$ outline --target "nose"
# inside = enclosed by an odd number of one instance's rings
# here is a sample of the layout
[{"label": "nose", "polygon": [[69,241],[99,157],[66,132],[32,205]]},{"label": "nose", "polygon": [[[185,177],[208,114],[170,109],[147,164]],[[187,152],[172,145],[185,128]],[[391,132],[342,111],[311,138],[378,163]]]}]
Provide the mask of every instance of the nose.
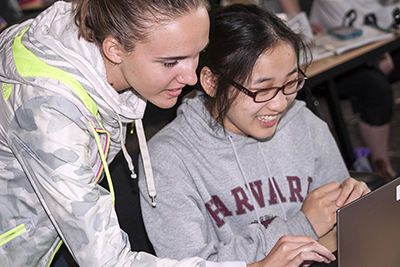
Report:
[{"label": "nose", "polygon": [[197,64],[197,60],[194,62],[190,62],[185,66],[183,67],[181,72],[177,77],[177,81],[182,84],[189,85],[195,85],[197,82],[197,76],[196,72]]},{"label": "nose", "polygon": [[280,90],[276,96],[274,98],[267,102],[266,103],[268,107],[268,109],[278,112],[282,112],[287,108],[288,104],[288,100],[286,95],[284,95],[282,90]]}]

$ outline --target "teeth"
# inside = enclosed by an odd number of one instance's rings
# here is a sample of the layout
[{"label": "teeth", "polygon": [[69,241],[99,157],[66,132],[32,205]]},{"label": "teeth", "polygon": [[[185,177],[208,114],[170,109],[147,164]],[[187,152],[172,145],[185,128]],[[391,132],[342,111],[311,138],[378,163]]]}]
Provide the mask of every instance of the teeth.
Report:
[{"label": "teeth", "polygon": [[258,119],[264,122],[269,122],[275,119],[277,117],[276,115],[274,116],[257,116]]}]

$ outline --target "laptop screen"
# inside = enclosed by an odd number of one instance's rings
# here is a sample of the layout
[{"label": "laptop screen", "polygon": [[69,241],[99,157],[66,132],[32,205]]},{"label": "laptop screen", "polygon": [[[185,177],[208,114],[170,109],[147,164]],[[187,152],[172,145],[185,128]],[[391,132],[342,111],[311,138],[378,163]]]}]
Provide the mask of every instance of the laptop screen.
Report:
[{"label": "laptop screen", "polygon": [[338,251],[336,252],[337,260],[329,264],[319,263],[312,264],[313,267],[324,266],[335,267],[333,266],[346,267],[350,266],[375,267],[396,267],[400,266],[400,177],[341,208],[337,212],[337,237]]}]

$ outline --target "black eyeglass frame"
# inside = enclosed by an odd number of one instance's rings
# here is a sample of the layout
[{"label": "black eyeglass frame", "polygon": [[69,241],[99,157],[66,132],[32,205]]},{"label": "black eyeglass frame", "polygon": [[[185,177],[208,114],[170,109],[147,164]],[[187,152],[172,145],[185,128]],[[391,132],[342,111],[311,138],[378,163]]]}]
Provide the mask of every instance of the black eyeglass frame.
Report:
[{"label": "black eyeglass frame", "polygon": [[[290,81],[282,86],[280,87],[271,87],[263,89],[261,89],[255,92],[253,92],[246,88],[240,84],[232,80],[227,81],[237,89],[244,93],[250,97],[253,98],[254,103],[263,103],[271,100],[276,97],[276,95],[282,90],[283,95],[290,95],[296,93],[301,90],[304,86],[307,79],[307,77],[301,69],[299,69],[299,73],[304,77]],[[256,97],[258,93],[267,91],[271,91],[269,90],[276,90],[276,93],[270,98],[266,100],[260,101],[256,101]],[[304,81],[303,85],[299,88],[296,88],[296,91],[289,93],[290,94],[285,93],[284,89],[286,88],[288,84],[300,82],[300,81]]]}]

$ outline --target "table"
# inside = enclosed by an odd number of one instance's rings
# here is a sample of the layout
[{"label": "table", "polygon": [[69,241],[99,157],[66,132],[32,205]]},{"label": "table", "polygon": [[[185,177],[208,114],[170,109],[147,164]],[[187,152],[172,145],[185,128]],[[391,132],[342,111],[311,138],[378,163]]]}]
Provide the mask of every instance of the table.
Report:
[{"label": "table", "polygon": [[[349,51],[338,56],[336,55],[325,58],[312,62],[306,71],[306,75],[308,76],[307,86],[314,90],[316,86],[323,84],[326,86],[325,95],[337,136],[339,147],[342,153],[343,158],[348,168],[350,169],[355,161],[355,157],[352,145],[346,127],[340,105],[340,102],[334,78],[360,66],[382,54],[385,52],[394,50],[400,48],[400,32],[397,32],[396,36],[380,41]],[[310,107],[310,102],[308,102],[308,106]]]}]

